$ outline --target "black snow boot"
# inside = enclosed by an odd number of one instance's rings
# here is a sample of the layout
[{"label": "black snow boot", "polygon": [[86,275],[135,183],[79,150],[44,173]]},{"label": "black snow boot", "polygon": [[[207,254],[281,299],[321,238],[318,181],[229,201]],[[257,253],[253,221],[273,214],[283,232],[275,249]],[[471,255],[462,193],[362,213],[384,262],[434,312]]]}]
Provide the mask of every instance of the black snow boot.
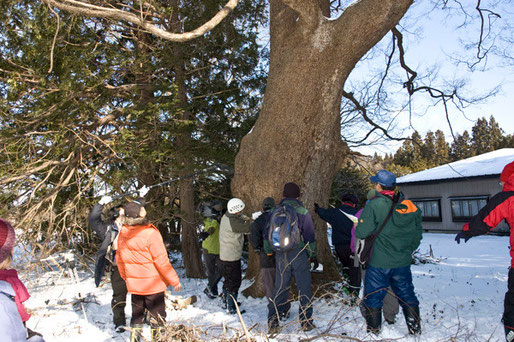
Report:
[{"label": "black snow boot", "polygon": [[504,325],[506,341],[509,342],[514,342],[514,328],[509,327],[505,325]]},{"label": "black snow boot", "polygon": [[382,309],[380,308],[369,308],[365,307],[363,311],[364,317],[366,321],[367,325],[367,329],[366,327],[367,332],[370,332],[374,334],[378,334],[379,333],[381,328],[382,314]]},{"label": "black snow boot", "polygon": [[413,335],[417,335],[421,334],[420,314],[419,307],[420,306],[405,306],[402,308],[404,314],[409,333],[409,334]]},{"label": "black snow boot", "polygon": [[[236,302],[238,307],[241,303],[239,302],[237,302],[238,293],[228,292],[227,295],[227,308],[229,313],[231,314],[235,314],[237,313],[236,306]],[[240,308],[240,312],[241,314],[245,313],[245,310],[241,310]]]},{"label": "black snow boot", "polygon": [[204,291],[204,292],[207,296],[208,298],[212,299],[216,299],[218,295],[213,293],[213,291],[208,287],[206,287]]}]

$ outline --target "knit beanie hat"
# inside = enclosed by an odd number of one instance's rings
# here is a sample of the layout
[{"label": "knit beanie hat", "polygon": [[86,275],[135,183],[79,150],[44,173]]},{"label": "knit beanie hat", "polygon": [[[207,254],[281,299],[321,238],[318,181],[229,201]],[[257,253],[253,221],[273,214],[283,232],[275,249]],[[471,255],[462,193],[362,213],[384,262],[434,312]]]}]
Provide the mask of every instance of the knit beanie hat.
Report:
[{"label": "knit beanie hat", "polygon": [[2,262],[11,254],[14,247],[15,241],[15,232],[13,228],[9,222],[5,220],[0,218],[0,262]]},{"label": "knit beanie hat", "polygon": [[145,203],[145,202],[144,198],[140,197],[135,200],[124,205],[123,208],[125,213],[123,214],[127,217],[132,218],[138,218],[142,207],[144,207]]},{"label": "knit beanie hat", "polygon": [[500,176],[500,181],[507,183],[509,179],[514,173],[514,161],[505,166]]},{"label": "knit beanie hat", "polygon": [[289,182],[291,183],[287,183],[284,185],[283,196],[286,198],[299,198],[300,196],[300,190],[299,186],[295,183],[293,182]]},{"label": "knit beanie hat", "polygon": [[274,199],[270,197],[266,197],[263,201],[262,204],[262,208],[264,211],[272,209],[274,206],[275,208],[275,203]]}]

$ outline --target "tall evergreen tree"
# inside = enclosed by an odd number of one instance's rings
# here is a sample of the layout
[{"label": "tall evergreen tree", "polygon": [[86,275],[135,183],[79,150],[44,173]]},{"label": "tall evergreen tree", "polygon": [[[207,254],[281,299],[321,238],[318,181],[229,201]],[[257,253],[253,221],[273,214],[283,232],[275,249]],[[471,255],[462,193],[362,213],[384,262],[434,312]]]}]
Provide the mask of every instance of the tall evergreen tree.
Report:
[{"label": "tall evergreen tree", "polygon": [[450,148],[448,143],[446,142],[444,134],[441,130],[437,130],[435,133],[435,139],[434,162],[434,166],[442,165],[447,163],[449,162],[450,154]]},{"label": "tall evergreen tree", "polygon": [[455,161],[471,157],[475,155],[474,150],[472,147],[471,137],[466,129],[461,135],[457,135],[454,141],[452,142],[451,147],[450,157],[452,161]]},{"label": "tall evergreen tree", "polygon": [[[3,57],[0,63],[0,106],[3,161],[0,171],[1,211],[12,215],[16,221],[34,229],[34,236],[45,237],[41,245],[57,240],[67,244],[77,232],[82,232],[92,197],[100,190],[119,193],[145,184],[150,185],[183,175],[184,158],[192,162],[190,171],[199,170],[219,162],[232,164],[240,139],[250,128],[256,117],[254,109],[265,80],[259,66],[257,30],[263,19],[263,4],[249,1],[201,42],[182,48],[183,71],[186,101],[180,102],[177,78],[177,45],[153,37],[139,31],[134,27],[117,25],[107,21],[61,15],[61,24],[54,47],[55,19],[46,6],[35,0],[7,0],[0,4],[4,16],[0,22],[0,47]],[[180,201],[180,187],[173,183],[153,190],[148,195],[149,215],[163,232],[176,226],[169,223],[184,216]],[[192,1],[180,9],[191,24],[214,12],[218,2]],[[201,175],[203,192],[213,193],[205,179],[224,197],[229,197],[228,177],[217,171],[210,171],[217,176]],[[189,146],[180,148],[178,136],[189,135]],[[193,204],[187,220],[195,213]],[[54,51],[52,60],[46,52]],[[200,197],[191,192],[190,199]],[[162,7],[163,18],[168,12]],[[188,117],[183,116],[185,111],[192,114]]]},{"label": "tall evergreen tree", "polygon": [[497,145],[501,142],[503,135],[503,131],[495,120],[493,116],[490,116],[489,123],[485,117],[478,119],[476,123],[472,128],[472,136],[471,141],[473,150],[476,155],[488,152],[493,151]]}]

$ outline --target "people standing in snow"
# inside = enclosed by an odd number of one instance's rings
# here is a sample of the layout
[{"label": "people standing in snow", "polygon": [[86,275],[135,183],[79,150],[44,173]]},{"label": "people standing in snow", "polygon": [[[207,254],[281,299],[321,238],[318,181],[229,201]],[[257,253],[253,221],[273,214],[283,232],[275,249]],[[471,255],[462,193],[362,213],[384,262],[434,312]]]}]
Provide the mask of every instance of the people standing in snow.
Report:
[{"label": "people standing in snow", "polygon": [[165,302],[165,292],[168,286],[173,286],[176,292],[180,291],[182,287],[179,278],[171,264],[160,233],[158,229],[147,220],[143,197],[123,205],[122,227],[118,239],[117,263],[121,277],[125,280],[128,291],[131,295],[132,308],[131,329],[131,341],[139,342],[147,310],[151,317],[150,322],[153,337],[157,335],[159,327],[163,325],[166,319]]},{"label": "people standing in snow", "polygon": [[38,342],[45,342],[39,333],[34,332],[26,327],[26,323],[30,317],[23,304],[30,296],[25,286],[18,277],[17,270],[8,268],[11,266],[13,249],[15,244],[15,231],[9,222],[0,218],[0,331],[1,341],[6,342],[19,342],[23,341]]},{"label": "people standing in snow", "polygon": [[353,298],[357,298],[359,294],[361,281],[360,268],[354,261],[354,253],[351,249],[351,240],[353,225],[353,221],[345,214],[354,215],[357,213],[358,198],[354,194],[348,193],[344,193],[341,197],[340,203],[337,208],[322,208],[316,203],[314,204],[315,210],[319,217],[331,225],[332,229],[332,244],[339,259],[342,265],[342,271],[345,281],[348,285],[348,291]]},{"label": "people standing in snow", "polygon": [[514,341],[514,236],[513,232],[514,226],[514,161],[504,167],[500,176],[500,184],[502,191],[493,196],[483,208],[469,222],[465,224],[461,232],[456,235],[455,239],[458,244],[461,240],[468,241],[471,237],[486,234],[496,227],[499,223],[505,219],[510,227],[510,249],[511,263],[508,274],[508,289],[505,295],[504,304],[504,311],[502,319],[504,326],[506,341],[510,342]]},{"label": "people standing in snow", "polygon": [[377,334],[381,328],[383,300],[390,285],[401,304],[408,328],[409,334],[420,334],[421,330],[419,306],[419,302],[415,294],[410,266],[412,261],[412,254],[418,247],[422,237],[421,212],[411,201],[402,199],[401,193],[395,193],[396,179],[394,174],[386,170],[380,170],[375,176],[369,177],[377,193],[364,208],[355,231],[356,238],[363,239],[377,231],[391,211],[390,218],[375,241],[369,265],[366,270],[364,282],[364,291],[363,310],[367,325],[367,331]]},{"label": "people standing in snow", "polygon": [[111,208],[107,220],[103,222],[102,215],[103,208],[113,200],[110,196],[103,196],[98,203],[93,206],[89,216],[89,223],[94,232],[99,236],[102,241],[101,247],[96,255],[95,272],[94,276],[96,285],[98,288],[106,268],[110,271],[110,277],[113,294],[112,293],[111,307],[113,314],[113,323],[117,332],[123,332],[126,325],[125,308],[126,304],[127,290],[125,282],[120,275],[117,265],[116,258],[116,242],[121,226],[121,211],[123,210],[121,206]]},{"label": "people standing in snow", "polygon": [[202,212],[204,217],[203,226],[204,231],[201,233],[204,238],[202,242],[202,247],[204,259],[206,265],[208,281],[208,285],[203,292],[211,299],[215,299],[218,295],[218,283],[221,278],[219,267],[220,261],[219,255],[220,253],[219,230],[219,218],[222,210],[221,203],[217,203],[212,206],[204,206]]},{"label": "people standing in snow", "polygon": [[290,207],[297,217],[294,217],[295,223],[290,222],[299,232],[291,232],[291,238],[299,234],[297,243],[292,244],[291,249],[282,251],[273,248],[275,241],[270,241],[269,237],[272,223],[266,229],[264,245],[267,253],[275,253],[276,271],[275,287],[271,300],[268,305],[268,331],[270,335],[276,335],[280,330],[279,319],[287,309],[288,295],[290,288],[291,277],[294,276],[298,291],[299,305],[299,317],[302,331],[309,331],[315,328],[312,317],[312,295],[310,267],[311,263],[318,264],[316,257],[314,226],[311,216],[300,200],[300,187],[293,182],[284,184],[283,198],[279,204],[273,211],[271,216],[279,206],[288,211]]},{"label": "people standing in snow", "polygon": [[[262,214],[259,215],[251,225],[250,242],[255,251],[259,254],[260,268],[260,276],[268,301],[271,301],[272,296],[275,286],[276,268],[275,257],[274,253],[266,253],[264,246],[264,235],[266,231],[266,227],[269,222],[272,210],[275,206],[275,200],[271,197],[266,197],[262,203]],[[283,317],[285,317],[289,314],[290,304],[289,300],[286,300],[286,307],[283,311]]]},{"label": "people standing in snow", "polygon": [[220,266],[221,274],[224,279],[223,288],[223,294],[224,304],[230,314],[236,314],[236,306],[239,290],[242,280],[241,258],[244,244],[244,235],[250,233],[250,228],[251,220],[241,212],[245,207],[244,202],[238,198],[231,198],[227,204],[227,211],[223,216],[221,220],[219,237],[220,247]]}]

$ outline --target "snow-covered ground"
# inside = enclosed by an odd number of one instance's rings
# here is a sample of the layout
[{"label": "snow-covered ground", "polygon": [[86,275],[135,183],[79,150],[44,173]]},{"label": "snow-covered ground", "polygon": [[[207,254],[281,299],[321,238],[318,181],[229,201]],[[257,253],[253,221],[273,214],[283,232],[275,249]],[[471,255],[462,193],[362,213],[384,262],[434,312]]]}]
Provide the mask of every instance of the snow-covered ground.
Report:
[{"label": "snow-covered ground", "polygon": [[[300,332],[297,321],[297,302],[293,303],[292,314],[282,332],[273,341],[297,341],[323,334],[339,335],[345,332],[347,336],[369,341],[383,340],[390,341],[504,341],[503,327],[500,321],[503,309],[503,298],[507,288],[507,274],[510,263],[508,237],[488,236],[477,237],[459,245],[453,240],[453,235],[425,233],[420,248],[420,254],[427,255],[432,247],[434,258],[439,259],[440,263],[412,265],[416,293],[420,301],[423,334],[418,337],[409,337],[401,311],[396,324],[390,325],[384,323],[379,337],[365,333],[365,322],[357,308],[341,304],[341,300],[316,299],[314,306],[315,329],[309,333]],[[111,290],[109,282],[96,289],[91,273],[79,271],[79,283],[65,276],[58,269],[40,274],[21,272],[32,297],[26,303],[26,307],[33,313],[27,326],[42,333],[47,341],[129,341],[129,333],[118,334],[114,330],[110,306]],[[220,300],[210,300],[202,293],[207,280],[188,279],[182,278],[183,291],[177,294],[183,297],[198,295],[198,302],[184,310],[176,311],[168,307],[167,321],[196,326],[209,333],[207,340],[219,340],[241,330],[241,324],[237,318],[224,312],[220,305]],[[266,330],[266,299],[245,298],[241,296],[244,322],[252,335],[259,341],[265,341],[262,335]],[[130,298],[126,308],[127,318],[130,318]],[[325,337],[317,340],[329,341],[342,340]],[[79,300],[79,294],[86,314],[86,320]],[[242,290],[251,283],[243,281]],[[176,266],[179,276],[184,269]],[[229,328],[224,330],[224,324]]]}]

